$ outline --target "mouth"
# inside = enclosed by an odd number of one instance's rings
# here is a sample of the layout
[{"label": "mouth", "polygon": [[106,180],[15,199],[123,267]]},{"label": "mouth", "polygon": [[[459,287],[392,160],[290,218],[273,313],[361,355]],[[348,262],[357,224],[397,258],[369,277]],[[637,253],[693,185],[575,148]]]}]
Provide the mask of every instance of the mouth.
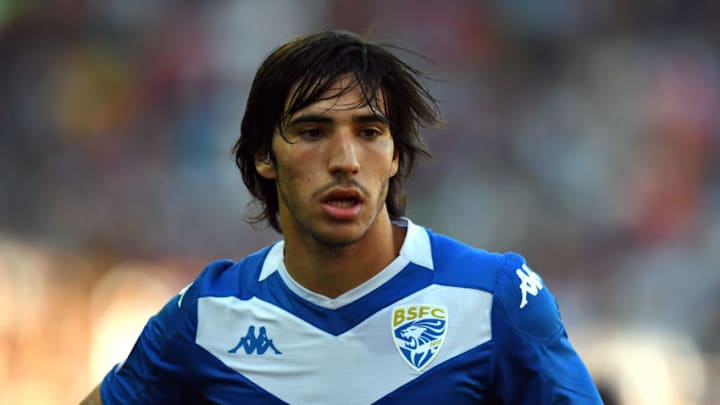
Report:
[{"label": "mouth", "polygon": [[334,198],[322,201],[326,204],[330,205],[334,207],[343,208],[347,208],[351,207],[355,205],[359,202],[357,199],[351,197],[349,198]]},{"label": "mouth", "polygon": [[363,198],[360,192],[354,189],[333,189],[321,198],[321,204],[326,214],[332,218],[338,220],[349,220],[355,218],[359,212],[363,202]]}]

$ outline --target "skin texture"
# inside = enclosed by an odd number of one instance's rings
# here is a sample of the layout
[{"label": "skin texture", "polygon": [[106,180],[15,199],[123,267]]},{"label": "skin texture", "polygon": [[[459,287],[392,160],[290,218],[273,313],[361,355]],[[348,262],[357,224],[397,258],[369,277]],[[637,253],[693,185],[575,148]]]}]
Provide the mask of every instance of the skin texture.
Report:
[{"label": "skin texture", "polygon": [[[365,104],[365,98],[349,77],[344,77],[334,84],[320,100],[293,115],[283,129],[284,137],[277,133],[273,135],[272,148],[274,159],[268,159],[268,154],[258,153],[256,168],[261,176],[275,180],[279,201],[279,219],[285,242],[285,264],[291,276],[299,283],[310,290],[332,298],[344,293],[372,277],[393,260],[397,255],[405,232],[392,226],[385,203],[389,179],[398,172],[398,157],[382,106],[382,96],[373,108]],[[336,213],[336,207],[351,206]],[[337,200],[345,200],[344,206]]]}]

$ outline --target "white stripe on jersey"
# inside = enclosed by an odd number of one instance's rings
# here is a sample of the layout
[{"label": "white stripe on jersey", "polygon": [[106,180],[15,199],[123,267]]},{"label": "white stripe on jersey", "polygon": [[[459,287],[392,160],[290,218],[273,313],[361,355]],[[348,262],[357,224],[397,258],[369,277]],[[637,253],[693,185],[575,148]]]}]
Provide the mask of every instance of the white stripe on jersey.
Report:
[{"label": "white stripe on jersey", "polygon": [[[492,295],[486,291],[464,288],[432,285],[386,307],[341,335],[334,336],[271,304],[256,298],[241,300],[235,297],[203,297],[198,300],[198,320],[196,342],[229,367],[284,401],[294,404],[364,404],[376,401],[443,362],[489,341],[491,337],[491,319]],[[444,344],[431,364],[420,373],[413,370],[400,355],[393,341],[392,330],[392,311],[394,307],[408,304],[440,305],[447,308],[447,332]],[[264,327],[268,337],[282,354],[269,350],[262,355],[239,350],[235,353],[228,353],[248,331],[249,326]]]}]

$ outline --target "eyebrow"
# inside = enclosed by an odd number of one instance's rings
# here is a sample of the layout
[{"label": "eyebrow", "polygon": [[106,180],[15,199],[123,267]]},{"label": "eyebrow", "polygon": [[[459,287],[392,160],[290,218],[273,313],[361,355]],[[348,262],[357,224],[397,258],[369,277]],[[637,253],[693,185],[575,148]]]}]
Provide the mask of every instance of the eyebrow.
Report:
[{"label": "eyebrow", "polygon": [[[288,121],[287,127],[290,127],[306,123],[330,123],[335,122],[333,118],[320,114],[302,114]],[[356,115],[351,118],[354,123],[373,123],[378,122],[386,126],[389,126],[389,121],[385,116],[374,114],[364,114],[360,115]]]}]

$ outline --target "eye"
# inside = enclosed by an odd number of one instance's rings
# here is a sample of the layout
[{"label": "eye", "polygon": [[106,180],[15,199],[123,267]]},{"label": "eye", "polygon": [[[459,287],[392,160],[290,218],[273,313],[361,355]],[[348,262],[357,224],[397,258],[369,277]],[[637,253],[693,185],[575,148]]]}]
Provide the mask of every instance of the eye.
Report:
[{"label": "eye", "polygon": [[319,128],[308,127],[310,128],[304,128],[300,130],[297,132],[298,136],[304,139],[309,140],[315,140],[321,138],[323,134],[322,130]]},{"label": "eye", "polygon": [[384,132],[377,128],[371,127],[369,128],[365,128],[360,130],[359,135],[367,139],[373,139],[383,134],[383,133]]}]

